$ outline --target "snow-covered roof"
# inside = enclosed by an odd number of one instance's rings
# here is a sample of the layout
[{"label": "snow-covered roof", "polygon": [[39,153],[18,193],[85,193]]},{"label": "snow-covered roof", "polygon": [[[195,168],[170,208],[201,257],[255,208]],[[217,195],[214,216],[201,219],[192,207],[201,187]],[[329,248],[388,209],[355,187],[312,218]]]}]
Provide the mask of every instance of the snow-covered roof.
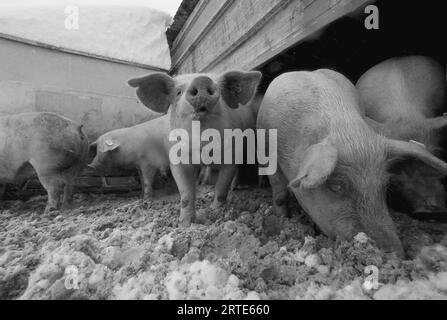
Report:
[{"label": "snow-covered roof", "polygon": [[[60,49],[64,51],[83,53],[97,57],[101,57],[169,70],[171,65],[170,54],[165,32],[172,21],[171,17],[166,13],[146,7],[124,6],[99,6],[79,5],[75,9],[64,6],[41,6],[37,7],[9,6],[2,7],[0,3],[0,36],[45,45],[54,49]],[[76,11],[80,12],[76,18]]]}]

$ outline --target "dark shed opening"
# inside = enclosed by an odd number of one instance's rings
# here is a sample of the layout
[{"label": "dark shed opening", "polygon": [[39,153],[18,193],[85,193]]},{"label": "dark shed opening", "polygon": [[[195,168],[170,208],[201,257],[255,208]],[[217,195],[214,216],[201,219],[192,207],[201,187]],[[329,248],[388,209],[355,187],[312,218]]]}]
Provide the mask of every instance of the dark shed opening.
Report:
[{"label": "dark shed opening", "polygon": [[436,59],[445,65],[447,56],[445,46],[443,42],[443,31],[447,30],[443,2],[434,0],[422,2],[399,0],[381,0],[370,3],[379,8],[379,30],[366,30],[365,25],[366,16],[363,8],[334,22],[310,38],[283,52],[270,61],[259,68],[265,75],[261,90],[265,90],[270,82],[277,76],[285,72],[301,70],[313,70],[321,68],[330,68],[342,73],[355,83],[361,75],[370,68],[384,60],[395,56],[412,55],[425,55]]}]

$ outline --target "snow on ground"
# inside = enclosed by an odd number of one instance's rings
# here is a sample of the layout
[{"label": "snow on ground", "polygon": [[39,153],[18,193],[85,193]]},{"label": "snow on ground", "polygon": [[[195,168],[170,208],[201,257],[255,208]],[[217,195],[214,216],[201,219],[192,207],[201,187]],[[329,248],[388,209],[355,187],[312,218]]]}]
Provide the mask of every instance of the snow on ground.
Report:
[{"label": "snow on ground", "polygon": [[[447,225],[417,222],[400,213],[393,214],[408,257],[403,261],[376,248],[366,235],[360,234],[351,242],[333,241],[318,233],[313,225],[299,209],[296,202],[292,202],[293,218],[278,216],[272,211],[270,189],[235,190],[226,208],[215,210],[209,209],[213,196],[212,188],[200,187],[198,194],[198,223],[185,230],[177,226],[179,206],[178,194],[160,195],[153,201],[143,202],[135,194],[123,195],[78,195],[77,200],[82,206],[54,217],[43,216],[46,197],[37,197],[26,202],[0,202],[0,299],[293,299],[446,299],[447,293]],[[368,276],[365,272],[366,266],[376,266],[379,271],[379,287],[368,291],[365,285]]]},{"label": "snow on ground", "polygon": [[165,33],[166,28],[170,25],[172,19],[169,14],[147,7],[127,6],[100,6],[82,5],[76,6],[79,10],[78,29],[72,29],[76,24],[72,18],[75,11],[66,11],[67,6],[58,5],[48,6],[4,6],[0,5],[0,33],[59,47],[122,60],[144,64],[169,70],[171,64],[170,55]]}]

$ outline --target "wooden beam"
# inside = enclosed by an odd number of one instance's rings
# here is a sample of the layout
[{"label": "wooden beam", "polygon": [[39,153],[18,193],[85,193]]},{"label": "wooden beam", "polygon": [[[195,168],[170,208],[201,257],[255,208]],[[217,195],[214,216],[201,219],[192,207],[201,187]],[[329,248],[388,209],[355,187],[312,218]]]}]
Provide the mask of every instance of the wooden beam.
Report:
[{"label": "wooden beam", "polygon": [[254,0],[247,0],[241,1],[227,0],[222,3],[217,0],[202,0],[201,5],[189,22],[187,29],[178,40],[172,52],[173,66],[171,70],[173,73],[192,72],[220,72],[232,68],[252,69],[260,67],[278,54],[324,29],[326,25],[374,0],[274,0],[258,2]]},{"label": "wooden beam", "polygon": [[179,44],[183,41],[184,41],[185,37],[189,32],[190,31],[192,26],[197,22],[197,20],[201,15],[204,9],[208,4],[210,0],[200,0],[200,1],[195,8],[177,36],[174,41],[172,46],[173,50],[176,50]]},{"label": "wooden beam", "polygon": [[283,51],[304,40],[330,23],[352,12],[369,3],[374,2],[374,0],[352,0],[347,4],[340,0],[333,0],[334,6],[325,11],[317,17],[305,28],[297,30],[286,37],[279,46],[265,52],[257,58],[241,67],[244,69],[249,69],[258,68]]},{"label": "wooden beam", "polygon": [[[197,45],[204,37],[215,25],[219,21],[219,17],[221,17],[226,11],[236,0],[225,0],[214,15],[209,19],[208,23],[194,39],[187,49],[187,50],[182,53],[177,57],[175,53],[173,56],[173,61],[175,61],[172,66],[171,71],[175,72],[178,66],[183,63],[187,56],[195,49]],[[191,16],[191,20],[197,20],[198,14]],[[176,52],[176,50],[180,50],[179,45],[180,42],[177,43],[177,48],[174,48],[173,52]],[[187,29],[191,30],[190,24],[188,24]],[[202,9],[198,8],[203,12],[205,4]],[[207,5],[209,4],[208,0],[205,0]]]},{"label": "wooden beam", "polygon": [[202,68],[201,72],[205,72],[211,69],[223,60],[227,56],[236,50],[242,45],[251,37],[264,27],[270,20],[273,17],[282,9],[287,5],[294,0],[282,0],[267,12],[265,14],[259,21],[242,36],[238,39],[229,47],[218,56],[210,63]]}]

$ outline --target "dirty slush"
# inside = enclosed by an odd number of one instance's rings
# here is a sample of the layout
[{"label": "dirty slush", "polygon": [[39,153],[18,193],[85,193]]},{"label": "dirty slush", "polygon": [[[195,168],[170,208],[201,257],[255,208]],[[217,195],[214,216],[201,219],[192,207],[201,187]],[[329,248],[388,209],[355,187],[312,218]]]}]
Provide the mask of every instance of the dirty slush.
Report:
[{"label": "dirty slush", "polygon": [[[392,214],[409,258],[403,261],[387,255],[364,239],[338,243],[315,233],[315,228],[295,203],[292,207],[293,219],[276,215],[271,208],[271,193],[268,189],[242,190],[235,191],[226,207],[216,211],[209,208],[213,198],[212,188],[200,187],[198,206],[198,223],[187,229],[177,228],[178,195],[162,195],[156,201],[144,202],[136,197],[79,195],[77,199],[85,205],[52,220],[39,214],[45,207],[46,198],[35,198],[25,203],[18,202],[0,207],[1,246],[15,249],[0,252],[0,298],[5,299],[197,299],[257,299],[340,299],[443,298],[447,279],[447,226],[433,223],[420,223],[400,213]],[[378,266],[380,285],[379,291],[365,291],[363,286],[368,276],[364,269],[371,265]],[[78,267],[79,290],[68,290],[65,285],[65,270],[73,265]]]}]

